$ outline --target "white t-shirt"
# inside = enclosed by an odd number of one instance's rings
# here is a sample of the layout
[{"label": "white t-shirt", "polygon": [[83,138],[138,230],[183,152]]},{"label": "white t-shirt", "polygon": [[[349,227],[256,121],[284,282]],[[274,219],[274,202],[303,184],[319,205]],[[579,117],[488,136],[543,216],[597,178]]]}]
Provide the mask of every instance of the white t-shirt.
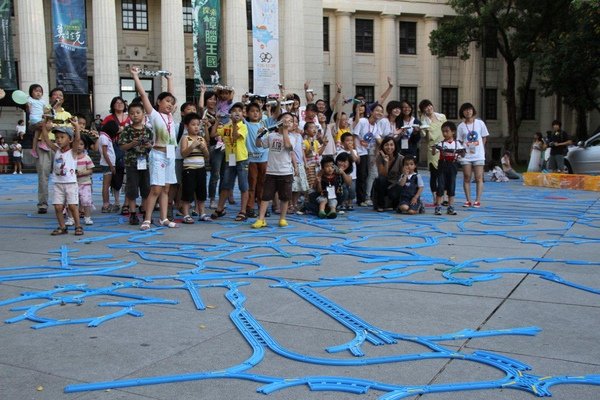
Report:
[{"label": "white t-shirt", "polygon": [[266,174],[282,176],[293,174],[293,167],[291,155],[291,151],[289,149],[285,149],[283,135],[277,132],[271,132],[261,139],[263,147],[269,149]]},{"label": "white t-shirt", "polygon": [[21,144],[20,144],[16,143],[18,144],[14,144],[12,148],[13,148],[13,157],[21,157],[22,155],[22,148]]},{"label": "white t-shirt", "polygon": [[466,150],[466,154],[463,160],[468,162],[479,161],[485,161],[485,149],[483,141],[483,138],[490,135],[484,122],[476,118],[472,124],[465,124],[465,122],[460,123],[457,128],[457,139],[462,142]]},{"label": "white t-shirt", "polygon": [[103,146],[107,146],[107,153],[108,157],[111,162],[111,165],[115,165],[116,160],[116,156],[114,150],[112,141],[109,136],[105,132],[101,132],[99,139],[99,145],[98,149],[100,153],[101,158],[100,159],[100,166],[109,166],[108,162],[104,157]]},{"label": "white t-shirt", "polygon": [[[355,141],[355,147],[357,151],[359,156],[368,155],[370,149],[372,150],[376,147],[377,139],[381,139],[381,126],[377,123],[371,124],[368,118],[361,118],[357,124],[354,128],[353,133],[358,140]],[[361,140],[369,142],[368,146],[364,146],[361,144]]]},{"label": "white t-shirt", "polygon": [[396,126],[395,122],[391,123],[388,118],[382,118],[381,120],[376,123],[379,125],[380,132],[382,137],[386,137],[392,135],[392,136],[395,134]]},{"label": "white t-shirt", "polygon": [[44,110],[46,103],[43,99],[34,99],[30,97],[28,98],[29,108],[29,119],[30,123],[34,124],[42,121]]},{"label": "white t-shirt", "polygon": [[290,141],[292,145],[294,153],[295,153],[297,162],[299,164],[304,165],[304,157],[303,140],[302,136],[298,133],[291,133],[290,136]]},{"label": "white t-shirt", "polygon": [[77,183],[77,177],[76,173],[77,167],[77,160],[73,156],[72,150],[70,149],[63,153],[60,149],[56,151],[54,156],[53,171],[54,182],[59,183]]},{"label": "white t-shirt", "polygon": [[168,145],[177,145],[177,133],[175,125],[172,115],[168,114],[163,114],[153,109],[151,113],[148,117],[154,133],[154,146],[159,147],[165,147]]}]

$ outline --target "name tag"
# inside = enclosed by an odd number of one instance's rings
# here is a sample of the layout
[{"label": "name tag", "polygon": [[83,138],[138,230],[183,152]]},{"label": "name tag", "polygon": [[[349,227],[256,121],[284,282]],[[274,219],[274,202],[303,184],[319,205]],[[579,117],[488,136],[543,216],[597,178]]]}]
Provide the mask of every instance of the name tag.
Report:
[{"label": "name tag", "polygon": [[147,168],[147,161],[145,157],[138,157],[137,160],[137,169],[140,170],[146,170]]},{"label": "name tag", "polygon": [[166,148],[166,157],[169,159],[174,159],[175,157],[175,146],[173,145],[167,145]]},{"label": "name tag", "polygon": [[232,167],[236,166],[236,157],[235,153],[230,153],[228,157],[228,164],[231,168]]},{"label": "name tag", "polygon": [[335,191],[335,187],[333,186],[328,186],[327,189],[327,197],[329,200],[336,199],[337,197]]},{"label": "name tag", "polygon": [[408,149],[409,147],[409,143],[408,139],[404,138],[402,138],[401,141],[401,149]]}]

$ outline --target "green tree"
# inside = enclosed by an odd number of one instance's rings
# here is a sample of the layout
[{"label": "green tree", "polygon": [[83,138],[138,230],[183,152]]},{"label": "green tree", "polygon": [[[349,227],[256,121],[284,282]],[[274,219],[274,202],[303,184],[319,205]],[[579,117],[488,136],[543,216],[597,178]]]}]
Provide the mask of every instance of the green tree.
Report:
[{"label": "green tree", "polygon": [[583,140],[587,139],[587,113],[593,109],[600,110],[600,0],[591,0],[587,1],[577,0],[572,2],[568,10],[562,13],[563,17],[560,23],[550,35],[547,41],[538,49],[536,58],[541,87],[547,95],[555,94],[561,97],[564,103],[576,111],[577,115],[577,127],[576,132],[578,139]]},{"label": "green tree", "polygon": [[[552,30],[554,22],[562,17],[570,2],[569,0],[449,0],[448,4],[453,8],[457,15],[444,22],[431,33],[429,46],[432,53],[441,57],[457,53],[463,59],[469,59],[468,47],[471,42],[482,44],[485,32],[495,32],[494,40],[498,51],[506,63],[506,87],[503,92],[506,102],[508,118],[508,136],[505,142],[506,149],[518,155],[518,132],[521,121],[520,110],[531,85],[534,73],[535,51],[544,41]],[[524,67],[524,73],[520,82],[517,82],[517,66],[520,61]]]}]

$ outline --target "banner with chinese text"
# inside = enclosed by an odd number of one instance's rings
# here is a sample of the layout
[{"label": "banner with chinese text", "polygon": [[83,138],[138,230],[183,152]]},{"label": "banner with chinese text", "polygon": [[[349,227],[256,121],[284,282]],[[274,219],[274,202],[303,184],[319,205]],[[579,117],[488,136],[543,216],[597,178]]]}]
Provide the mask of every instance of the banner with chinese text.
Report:
[{"label": "banner with chinese text", "polygon": [[53,22],[52,26],[54,55],[56,61],[57,87],[62,87],[67,94],[88,94],[87,61],[87,42],[85,0],[52,0],[52,6]]},{"label": "banner with chinese text", "polygon": [[196,88],[200,83],[204,83],[208,86],[220,84],[220,63],[221,59],[220,52],[220,31],[221,11],[220,0],[193,0],[193,16],[194,14],[193,29],[194,68],[195,74]]},{"label": "banner with chinese text", "polygon": [[279,70],[279,45],[278,22],[278,0],[252,0],[252,28],[253,46],[254,86],[253,91],[255,94],[264,95],[274,94],[279,92],[278,85],[280,81]]},{"label": "banner with chinese text", "polygon": [[17,80],[14,56],[11,20],[11,1],[0,1],[0,84],[0,88],[7,90],[17,89]]}]

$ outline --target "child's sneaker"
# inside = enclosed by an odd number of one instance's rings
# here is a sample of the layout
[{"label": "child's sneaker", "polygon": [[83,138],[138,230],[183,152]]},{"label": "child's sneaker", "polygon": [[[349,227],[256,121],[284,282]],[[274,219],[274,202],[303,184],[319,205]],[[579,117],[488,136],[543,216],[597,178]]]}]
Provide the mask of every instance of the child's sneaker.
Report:
[{"label": "child's sneaker", "polygon": [[250,226],[253,228],[257,229],[267,227],[267,224],[265,220],[258,219]]},{"label": "child's sneaker", "polygon": [[68,226],[73,226],[74,224],[74,218],[70,217],[68,217],[65,222],[65,225]]},{"label": "child's sneaker", "polygon": [[454,208],[453,206],[448,206],[447,210],[447,214],[450,215],[457,215],[457,213]]},{"label": "child's sneaker", "polygon": [[93,225],[94,223],[91,217],[84,217],[84,221],[85,225]]},{"label": "child's sneaker", "polygon": [[323,219],[327,217],[327,213],[324,211],[319,211],[318,213],[318,217]]},{"label": "child's sneaker", "polygon": [[327,215],[327,218],[330,219],[335,219],[337,216],[337,214],[335,210],[331,210]]},{"label": "child's sneaker", "polygon": [[288,226],[288,222],[284,219],[280,219],[279,222],[279,226],[282,227],[286,227]]},{"label": "child's sneaker", "polygon": [[435,209],[434,214],[437,215],[442,215],[441,208],[441,206],[436,206]]}]

